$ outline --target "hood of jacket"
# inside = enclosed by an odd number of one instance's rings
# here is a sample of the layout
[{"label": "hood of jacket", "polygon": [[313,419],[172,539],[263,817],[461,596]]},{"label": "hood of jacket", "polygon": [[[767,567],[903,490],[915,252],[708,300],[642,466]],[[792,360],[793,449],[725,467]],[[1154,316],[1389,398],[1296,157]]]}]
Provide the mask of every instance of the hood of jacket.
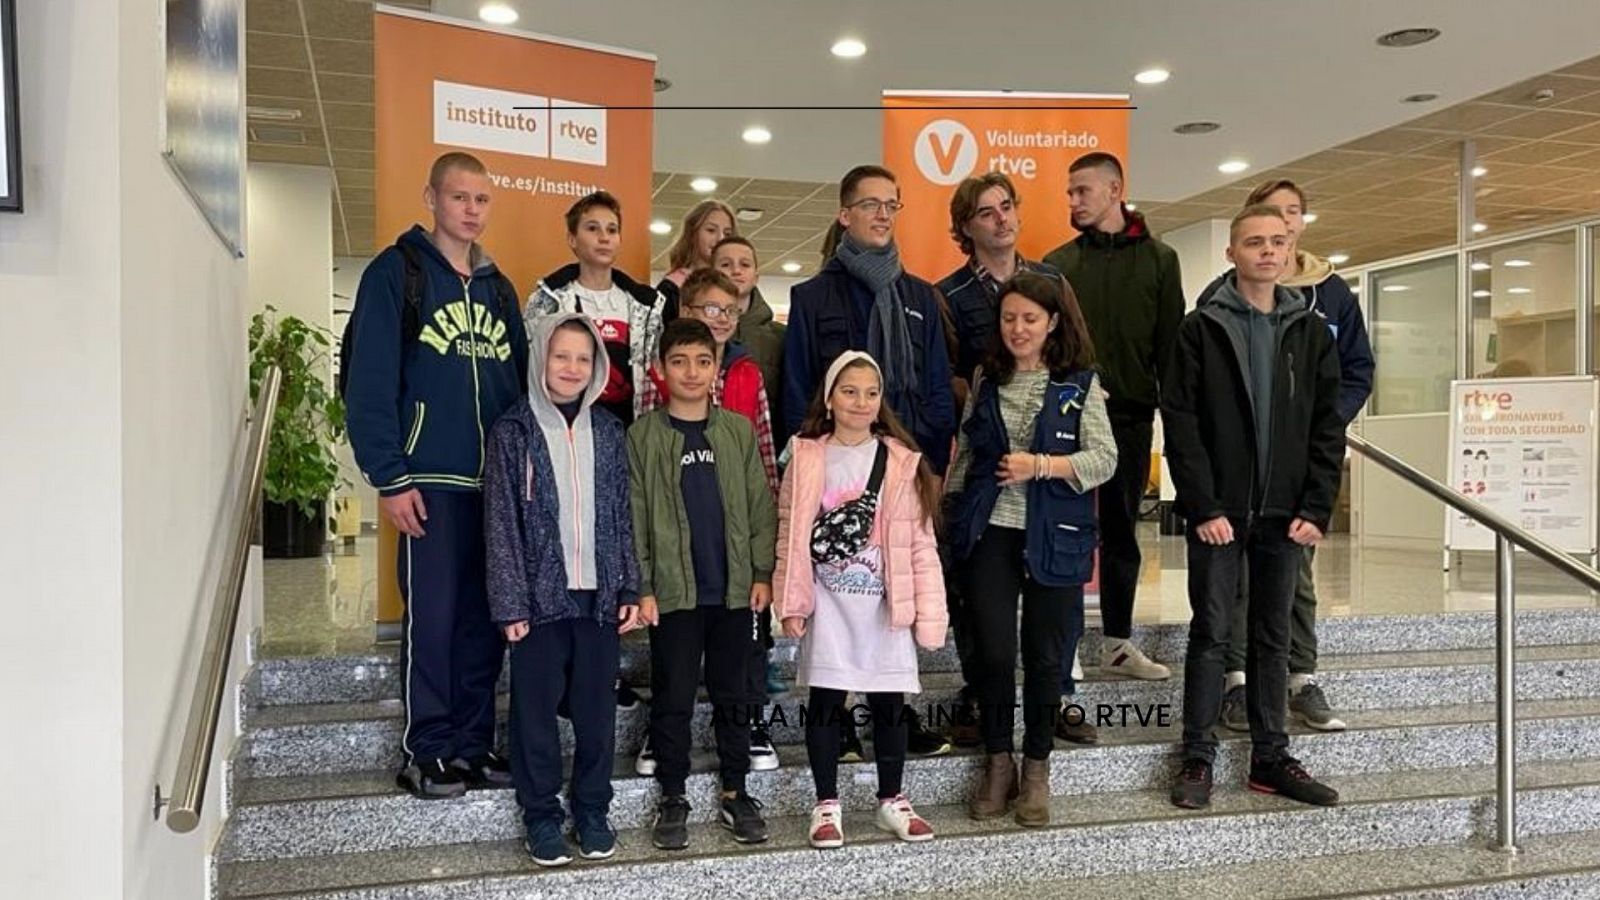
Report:
[{"label": "hood of jacket", "polygon": [[557,329],[568,322],[580,322],[595,341],[595,359],[589,383],[582,396],[582,408],[587,409],[598,400],[607,382],[608,369],[602,336],[593,320],[581,313],[573,312],[534,317],[530,325],[528,379],[528,399],[540,426],[556,426],[564,430],[567,426],[566,421],[549,392],[544,375],[551,341]]},{"label": "hood of jacket", "polygon": [[1326,259],[1306,251],[1296,250],[1298,272],[1293,276],[1280,282],[1285,286],[1299,288],[1319,285],[1333,275],[1335,271],[1333,264]]},{"label": "hood of jacket", "polygon": [[[416,224],[398,237],[396,242],[410,246],[434,260],[447,271],[454,272],[454,266],[435,245],[430,232],[420,224]],[[476,278],[499,272],[496,263],[486,250],[475,241],[469,248],[469,263],[471,277]]]},{"label": "hood of jacket", "polygon": [[1091,245],[1100,246],[1123,247],[1151,238],[1151,232],[1143,215],[1130,209],[1125,204],[1120,208],[1125,221],[1123,229],[1115,234],[1091,228],[1080,233],[1080,239]]}]

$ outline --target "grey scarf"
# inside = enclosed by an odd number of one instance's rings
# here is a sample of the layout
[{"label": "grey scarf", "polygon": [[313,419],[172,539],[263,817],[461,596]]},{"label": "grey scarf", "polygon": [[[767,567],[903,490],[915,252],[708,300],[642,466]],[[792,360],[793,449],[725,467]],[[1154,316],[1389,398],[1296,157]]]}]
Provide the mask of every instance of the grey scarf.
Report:
[{"label": "grey scarf", "polygon": [[880,364],[886,381],[885,394],[896,412],[909,408],[902,401],[915,382],[914,357],[902,299],[894,287],[903,272],[896,245],[892,243],[881,249],[864,249],[855,244],[848,234],[843,234],[834,254],[850,275],[868,287],[874,295],[874,306],[869,329],[868,350]]}]

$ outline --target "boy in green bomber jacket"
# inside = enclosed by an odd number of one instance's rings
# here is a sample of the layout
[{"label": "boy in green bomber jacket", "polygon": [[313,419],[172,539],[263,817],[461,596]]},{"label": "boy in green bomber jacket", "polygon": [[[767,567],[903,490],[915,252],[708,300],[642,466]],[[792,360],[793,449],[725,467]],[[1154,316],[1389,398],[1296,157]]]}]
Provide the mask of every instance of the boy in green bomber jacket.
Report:
[{"label": "boy in green bomber jacket", "polygon": [[771,578],[775,563],[776,513],[752,426],[743,416],[713,407],[709,397],[717,374],[716,343],[709,329],[702,321],[679,318],[662,331],[659,362],[669,393],[668,404],[639,419],[628,433],[631,502],[640,575],[640,619],[650,626],[652,699],[649,738],[662,795],[653,829],[653,843],[659,849],[683,849],[688,845],[686,781],[689,773],[691,722],[701,666],[711,700],[721,782],[719,822],[741,843],[761,843],[769,837],[759,804],[744,791],[750,764],[746,671],[753,640],[749,610],[761,610],[771,602]]}]

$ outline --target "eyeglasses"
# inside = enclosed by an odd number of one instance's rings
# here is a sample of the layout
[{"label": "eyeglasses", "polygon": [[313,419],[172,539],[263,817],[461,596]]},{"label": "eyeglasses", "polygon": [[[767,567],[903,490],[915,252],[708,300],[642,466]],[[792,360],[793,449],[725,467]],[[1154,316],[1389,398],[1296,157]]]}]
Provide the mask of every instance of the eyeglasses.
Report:
[{"label": "eyeglasses", "polygon": [[881,212],[886,212],[891,216],[898,215],[904,208],[904,204],[897,200],[881,200],[874,198],[868,198],[846,205],[850,209],[858,209],[871,216],[876,216]]},{"label": "eyeglasses", "polygon": [[737,307],[712,304],[688,306],[684,308],[702,312],[706,317],[715,319],[730,318],[736,318],[739,314]]}]

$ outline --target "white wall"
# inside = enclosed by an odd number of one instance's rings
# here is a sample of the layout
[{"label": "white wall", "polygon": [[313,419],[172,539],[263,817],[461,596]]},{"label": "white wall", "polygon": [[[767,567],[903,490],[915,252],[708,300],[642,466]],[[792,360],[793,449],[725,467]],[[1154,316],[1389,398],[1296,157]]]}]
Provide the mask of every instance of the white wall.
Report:
[{"label": "white wall", "polygon": [[1221,218],[1196,222],[1176,230],[1160,234],[1159,238],[1178,253],[1182,275],[1183,291],[1187,308],[1192,309],[1201,290],[1212,280],[1230,267],[1225,254],[1229,240],[1229,222]]},{"label": "white wall", "polygon": [[[332,284],[332,329],[336,335],[342,335],[353,307],[361,276],[371,259],[364,257],[335,257],[333,261]],[[361,504],[361,520],[365,523],[376,523],[378,518],[378,494],[366,481],[355,462],[348,439],[337,448],[341,475],[347,484],[338,490],[339,495],[357,497]]]},{"label": "white wall", "polygon": [[0,445],[6,448],[0,490],[13,514],[0,522],[0,613],[9,624],[0,634],[0,720],[10,723],[16,759],[70,758],[71,777],[15,777],[0,817],[0,862],[7,897],[202,897],[206,850],[215,831],[173,837],[151,820],[149,795],[157,778],[170,791],[170,721],[187,697],[188,641],[222,515],[222,488],[244,409],[243,267],[228,257],[160,161],[156,121],[163,80],[159,36],[148,9],[120,17],[112,4],[18,3],[19,53],[26,215],[0,217],[0,307],[16,340],[0,358]]}]

